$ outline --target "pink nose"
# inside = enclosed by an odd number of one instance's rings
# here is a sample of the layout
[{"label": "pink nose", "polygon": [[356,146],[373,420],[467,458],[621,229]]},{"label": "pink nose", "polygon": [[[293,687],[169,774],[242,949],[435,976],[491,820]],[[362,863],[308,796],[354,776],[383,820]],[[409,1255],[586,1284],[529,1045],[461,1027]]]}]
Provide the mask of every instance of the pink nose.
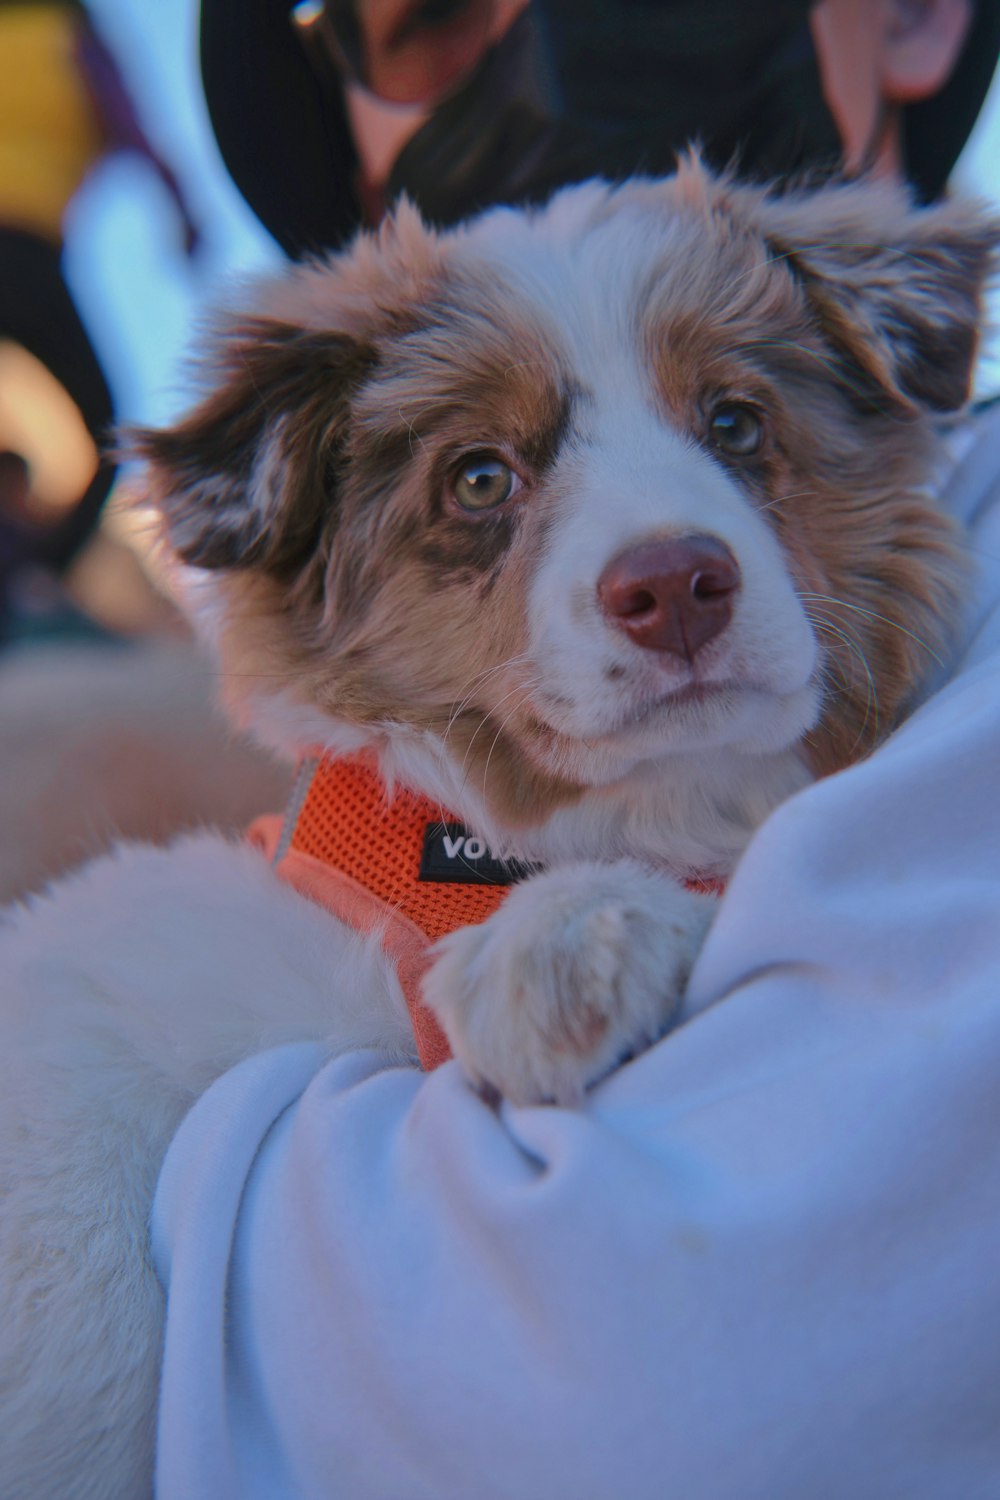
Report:
[{"label": "pink nose", "polygon": [[731,620],[734,600],[740,586],[740,572],[735,557],[721,540],[707,535],[694,535],[644,543],[619,555],[607,566],[598,581],[597,594],[608,621],[622,629],[634,643],[647,649],[671,653],[691,663],[699,650],[724,630]]}]

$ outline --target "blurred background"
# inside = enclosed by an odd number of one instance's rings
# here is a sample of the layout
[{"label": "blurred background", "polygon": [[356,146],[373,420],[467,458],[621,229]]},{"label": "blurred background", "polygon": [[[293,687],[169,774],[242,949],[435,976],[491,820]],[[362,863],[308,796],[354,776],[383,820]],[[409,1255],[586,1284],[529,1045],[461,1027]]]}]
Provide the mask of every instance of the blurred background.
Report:
[{"label": "blurred background", "polygon": [[240,831],[257,812],[281,808],[289,774],[236,736],[216,709],[213,679],[158,568],[148,523],[133,508],[137,477],[126,467],[97,466],[97,442],[110,421],[163,423],[191,398],[185,357],[204,311],[233,276],[279,264],[282,256],[233,189],[218,157],[202,100],[197,61],[197,0],[100,0],[90,7],[5,2],[0,4],[0,906],[104,848],[118,836],[159,839],[204,823]]},{"label": "blurred background", "polygon": [[[173,417],[192,396],[186,359],[203,317],[234,278],[281,265],[282,254],[240,198],[222,166],[208,121],[198,69],[198,0],[99,0],[63,6],[0,2],[0,616],[7,622],[0,640],[0,902],[40,887],[49,876],[105,846],[119,830],[154,839],[206,821],[237,829],[258,811],[281,806],[288,774],[236,739],[212,708],[212,685],[156,561],[147,523],[131,504],[139,480],[128,468],[98,470],[95,435],[110,420],[159,424]],[[1000,198],[1000,87],[996,82],[952,181],[995,200]],[[987,348],[977,384],[981,397],[1000,393],[1000,360]],[[21,121],[34,122],[38,155],[29,172],[15,151]],[[23,568],[24,546],[31,547],[38,567]]]}]

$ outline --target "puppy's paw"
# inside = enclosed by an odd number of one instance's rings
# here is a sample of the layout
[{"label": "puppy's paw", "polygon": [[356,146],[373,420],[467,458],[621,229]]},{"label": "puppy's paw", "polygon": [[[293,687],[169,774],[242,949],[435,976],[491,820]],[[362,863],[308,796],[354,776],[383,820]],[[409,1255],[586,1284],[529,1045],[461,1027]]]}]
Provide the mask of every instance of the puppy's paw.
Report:
[{"label": "puppy's paw", "polygon": [[629,861],[612,864],[578,864],[532,877],[513,890],[497,913],[481,926],[462,928],[434,945],[432,966],[424,980],[424,1000],[440,1020],[453,1051],[472,1081],[521,1104],[549,1101],[572,1105],[581,1101],[585,1088],[627,1057],[644,1049],[668,1028],[716,904],[713,897],[696,894]]}]

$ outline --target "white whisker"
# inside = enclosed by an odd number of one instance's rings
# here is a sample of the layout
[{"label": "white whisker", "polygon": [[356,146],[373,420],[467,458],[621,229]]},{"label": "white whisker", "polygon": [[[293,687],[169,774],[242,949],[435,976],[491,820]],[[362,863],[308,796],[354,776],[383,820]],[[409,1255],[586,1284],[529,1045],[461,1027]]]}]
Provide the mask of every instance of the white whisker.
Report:
[{"label": "white whisker", "polygon": [[[858,746],[868,725],[869,719],[873,717],[873,735],[877,741],[879,734],[879,709],[877,692],[873,675],[866,657],[859,643],[851,634],[824,617],[820,619],[807,612],[807,616],[815,629],[820,632],[826,632],[842,642],[848,650],[860,663],[866,677],[868,690],[865,715],[852,751]],[[844,685],[847,692],[848,685],[845,677]]]},{"label": "white whisker", "polygon": [[940,667],[946,665],[928,643],[909,629],[877,612],[830,595],[807,592],[800,592],[798,596],[802,601],[811,600],[840,607],[868,617],[885,624],[911,639],[925,650]]},{"label": "white whisker", "polygon": [[[491,709],[482,715],[480,722],[470,739],[459,770],[459,775],[464,775],[469,756],[476,739],[484,727],[492,718],[496,709],[511,698],[516,693],[523,690],[524,696],[511,712],[515,714],[532,689],[538,686],[538,679],[533,679],[527,684],[519,683],[507,693],[503,695]],[[510,715],[503,722],[508,722]]]},{"label": "white whisker", "polygon": [[496,732],[485,762],[482,779],[482,794],[486,801],[486,785],[488,773],[493,754],[506,725],[521,708],[530,694],[532,688],[537,687],[538,682],[534,681],[526,686],[523,696],[509,713],[505,717]]},{"label": "white whisker", "polygon": [[529,660],[527,653],[520,653],[482,671],[466,681],[459,690],[465,695],[454,703],[443,736],[446,739],[458,718],[468,704],[476,690],[480,687],[492,676],[503,671],[524,663]]}]

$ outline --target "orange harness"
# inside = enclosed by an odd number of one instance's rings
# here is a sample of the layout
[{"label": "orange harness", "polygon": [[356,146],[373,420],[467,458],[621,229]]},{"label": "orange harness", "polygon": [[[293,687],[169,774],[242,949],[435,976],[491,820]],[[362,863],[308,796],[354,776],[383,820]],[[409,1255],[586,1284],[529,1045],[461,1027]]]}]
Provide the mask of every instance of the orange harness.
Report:
[{"label": "orange harness", "polygon": [[[523,867],[495,860],[483,841],[430,799],[401,788],[389,799],[373,755],[365,753],[345,758],[311,757],[301,763],[286,814],[257,818],[249,832],[250,841],[263,851],[279,877],[362,935],[379,934],[384,951],[393,960],[407,1005],[422,1066],[429,1071],[451,1057],[449,1045],[433,1013],[421,1002],[420,987],[432,943],[460,927],[484,922],[503,902],[511,884],[528,872]],[[690,889],[722,894],[723,880],[688,879]]]},{"label": "orange harness", "polygon": [[429,799],[399,788],[390,801],[373,757],[364,754],[347,758],[311,758],[302,762],[286,814],[257,818],[248,835],[270,861],[279,877],[363,935],[378,932],[384,950],[394,961],[411,1018],[421,1065],[429,1071],[450,1057],[449,1045],[435,1018],[420,1000],[420,985],[432,942],[457,928],[483,922],[500,906],[519,871],[492,858],[484,843]]}]

